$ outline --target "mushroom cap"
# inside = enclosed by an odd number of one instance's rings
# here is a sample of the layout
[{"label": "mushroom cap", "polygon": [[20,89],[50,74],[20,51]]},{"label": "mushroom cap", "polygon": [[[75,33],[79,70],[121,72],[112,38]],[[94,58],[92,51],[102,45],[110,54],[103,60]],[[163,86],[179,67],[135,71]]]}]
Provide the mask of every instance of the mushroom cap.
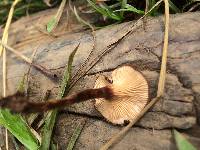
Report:
[{"label": "mushroom cap", "polygon": [[96,81],[95,86],[95,88],[99,88],[107,86],[111,88],[113,92],[114,95],[112,99],[96,98],[95,106],[98,111],[109,121],[115,124],[124,124],[124,121],[130,121],[135,119],[143,108],[144,108],[148,101],[148,96],[149,92],[148,88],[148,84],[146,80],[141,73],[133,69],[132,67],[128,66],[123,66],[119,68],[118,68],[112,72],[112,83],[108,82],[104,76],[100,76]]}]

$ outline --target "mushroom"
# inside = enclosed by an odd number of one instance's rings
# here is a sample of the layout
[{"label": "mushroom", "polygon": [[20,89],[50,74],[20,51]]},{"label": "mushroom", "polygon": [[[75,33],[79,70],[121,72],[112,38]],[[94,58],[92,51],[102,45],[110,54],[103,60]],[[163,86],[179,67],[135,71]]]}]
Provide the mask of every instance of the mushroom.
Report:
[{"label": "mushroom", "polygon": [[135,119],[143,108],[144,108],[148,101],[148,84],[146,80],[141,73],[133,69],[132,67],[128,66],[122,66],[112,72],[112,83],[109,82],[104,76],[100,76],[96,81],[95,86],[95,88],[109,87],[112,89],[113,93],[114,96],[110,99],[100,98],[96,98],[95,106],[98,111],[110,122],[114,124],[124,124],[125,121],[130,121]]}]

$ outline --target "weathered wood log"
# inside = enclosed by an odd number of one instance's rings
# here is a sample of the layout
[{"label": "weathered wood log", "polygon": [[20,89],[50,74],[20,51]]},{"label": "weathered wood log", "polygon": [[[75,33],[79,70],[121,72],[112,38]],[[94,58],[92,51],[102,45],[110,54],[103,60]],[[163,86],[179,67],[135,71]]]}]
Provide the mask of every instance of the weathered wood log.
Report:
[{"label": "weathered wood log", "polygon": [[[171,15],[170,20],[169,46],[166,87],[164,98],[155,105],[137,124],[137,128],[133,128],[113,149],[124,149],[175,149],[174,141],[170,129],[174,128],[183,129],[188,129],[197,126],[196,120],[200,114],[200,53],[200,13],[189,13],[178,15]],[[10,44],[29,58],[36,48],[37,51],[34,62],[46,67],[55,73],[60,77],[67,62],[69,55],[79,42],[80,46],[75,58],[72,70],[76,71],[87,58],[92,49],[93,53],[87,65],[97,56],[102,53],[110,45],[114,43],[124,36],[135,23],[131,22],[104,28],[95,32],[95,42],[92,35],[89,31],[84,31],[82,26],[74,21],[70,22],[71,29],[66,29],[64,19],[55,32],[56,37],[49,36],[42,33],[36,27],[39,20],[42,25],[50,18],[51,12],[46,13],[42,12],[29,18],[25,18],[13,23],[10,35]],[[104,74],[109,76],[110,72],[119,66],[127,64],[142,72],[149,82],[151,98],[155,97],[157,88],[158,78],[160,68],[161,52],[163,44],[163,32],[164,26],[162,17],[157,18],[149,18],[144,25],[142,21],[136,24],[131,33],[116,44],[116,47],[109,51],[83,78],[83,79],[74,86],[71,93],[84,89],[93,87],[95,81],[99,74]],[[81,121],[84,117],[88,117],[89,119],[76,145],[75,149],[98,149],[113,134],[118,132],[121,128],[107,123],[99,113],[94,109],[93,100],[74,105],[63,110],[61,115],[58,118],[55,133],[56,140],[61,148],[65,148],[67,143],[76,124]],[[56,94],[59,83],[53,81],[33,68],[30,73],[30,94],[36,102],[46,90],[52,90],[52,96]],[[16,87],[20,80],[27,71],[30,66],[9,52],[8,57],[8,94],[16,93]],[[195,137],[188,135],[194,144],[199,145],[200,141],[199,137]],[[2,72],[0,72],[0,77],[2,76]],[[3,87],[0,87],[1,92]]]}]

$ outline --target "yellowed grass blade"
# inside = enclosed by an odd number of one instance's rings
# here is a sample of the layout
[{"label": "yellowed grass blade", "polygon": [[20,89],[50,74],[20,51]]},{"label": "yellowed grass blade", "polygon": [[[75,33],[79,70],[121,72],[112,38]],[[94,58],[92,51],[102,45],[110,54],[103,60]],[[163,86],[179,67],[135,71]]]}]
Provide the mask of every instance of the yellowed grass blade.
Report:
[{"label": "yellowed grass blade", "polygon": [[[14,9],[17,3],[21,1],[22,0],[15,0],[12,5],[10,9],[8,17],[4,30],[2,39],[3,43],[7,43],[8,39],[8,32],[12,19],[14,11]],[[2,66],[3,70],[3,95],[5,98],[6,94],[6,78],[7,74],[6,63],[6,52],[5,48],[1,45],[0,46],[0,55],[1,57],[3,51],[3,68]],[[10,149],[9,148],[8,139],[8,132],[6,128],[5,140],[6,138],[6,150]]]},{"label": "yellowed grass blade", "polygon": [[2,75],[3,79],[2,77],[3,83],[3,97],[6,97],[6,77],[7,73],[6,64],[6,51],[4,48],[3,55],[3,65],[2,70],[3,68],[2,73],[3,71],[3,77]]},{"label": "yellowed grass blade", "polygon": [[[4,30],[2,40],[3,43],[7,43],[8,37],[8,32],[12,19],[14,11],[14,9],[17,3],[21,1],[22,0],[15,0],[12,5],[10,9],[8,17]],[[0,45],[0,57],[2,54],[2,52],[4,49],[2,45]]]},{"label": "yellowed grass blade", "polygon": [[169,5],[168,0],[164,0],[165,6],[165,25],[164,40],[163,50],[162,57],[161,69],[159,79],[157,94],[157,97],[159,97],[163,95],[164,91],[165,82],[166,76],[166,72],[167,56],[168,42],[169,26]]}]

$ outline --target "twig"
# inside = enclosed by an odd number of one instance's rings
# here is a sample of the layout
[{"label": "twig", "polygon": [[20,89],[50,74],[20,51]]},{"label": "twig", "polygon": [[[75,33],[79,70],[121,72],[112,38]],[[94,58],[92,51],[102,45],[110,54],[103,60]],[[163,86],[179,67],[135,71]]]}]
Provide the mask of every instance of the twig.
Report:
[{"label": "twig", "polygon": [[16,50],[9,46],[5,43],[2,43],[4,42],[0,40],[0,44],[8,50],[10,51],[22,59],[29,64],[33,63],[31,62],[33,61],[29,58],[25,56]]},{"label": "twig", "polygon": [[146,112],[160,99],[164,92],[164,88],[166,75],[166,70],[167,56],[168,40],[169,22],[169,7],[168,0],[164,0],[165,6],[165,25],[164,42],[163,51],[161,67],[160,75],[159,80],[158,86],[157,97],[152,100],[151,101],[142,111],[137,118],[133,121],[132,121],[124,128],[117,134],[110,139],[107,143],[100,148],[100,150],[106,150],[115,143],[131,128]]},{"label": "twig", "polygon": [[52,79],[56,79],[57,77],[57,75],[53,73],[49,70],[47,69],[43,66],[33,63],[32,64],[32,60],[19,52],[7,45],[8,44],[2,43],[1,39],[0,41],[0,44],[2,44],[2,46],[6,48],[6,49],[10,51],[19,57],[24,61],[29,64],[42,73],[47,76],[51,78]]}]

